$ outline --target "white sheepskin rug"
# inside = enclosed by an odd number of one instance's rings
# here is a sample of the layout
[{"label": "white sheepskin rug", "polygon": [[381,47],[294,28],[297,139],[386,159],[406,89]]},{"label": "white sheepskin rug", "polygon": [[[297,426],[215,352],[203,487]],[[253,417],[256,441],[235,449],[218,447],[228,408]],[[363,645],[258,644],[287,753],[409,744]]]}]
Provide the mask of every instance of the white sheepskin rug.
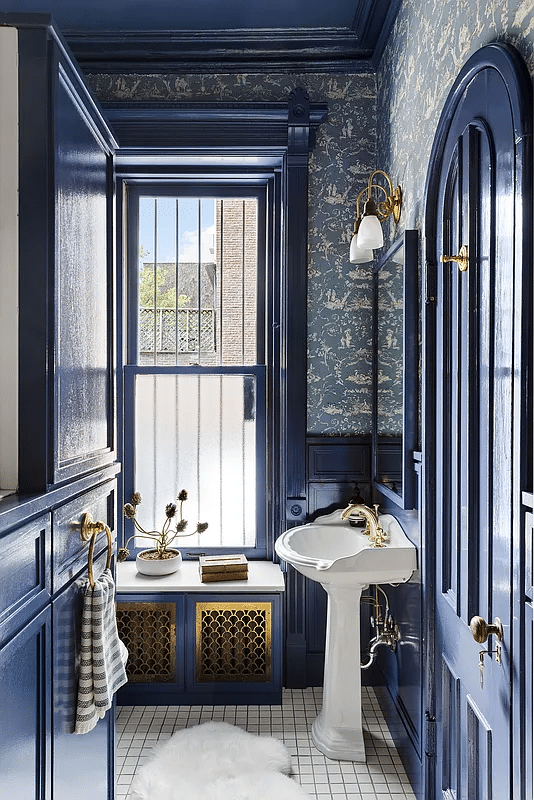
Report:
[{"label": "white sheepskin rug", "polygon": [[134,800],[302,800],[310,797],[296,782],[285,774],[290,772],[290,756],[284,745],[274,738],[254,735],[235,726],[222,722],[210,722],[178,731],[167,741],[155,747],[153,759],[140,767],[133,781],[130,796]]}]

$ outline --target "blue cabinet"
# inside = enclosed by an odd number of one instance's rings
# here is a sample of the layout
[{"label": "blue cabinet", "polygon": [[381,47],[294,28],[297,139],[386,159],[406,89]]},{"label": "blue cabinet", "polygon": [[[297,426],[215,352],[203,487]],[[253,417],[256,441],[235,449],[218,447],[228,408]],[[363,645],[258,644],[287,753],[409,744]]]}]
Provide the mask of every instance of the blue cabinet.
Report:
[{"label": "blue cabinet", "polygon": [[[81,593],[87,574],[87,545],[80,540],[81,519],[86,511],[115,529],[117,467],[115,460],[113,217],[114,212],[113,169],[114,141],[62,39],[45,14],[20,15],[0,11],[0,25],[16,28],[18,48],[18,98],[19,232],[18,275],[19,297],[19,494],[0,500],[0,768],[3,795],[38,800],[102,800],[113,798],[113,723],[110,713],[90,734],[74,735]],[[96,570],[103,564],[106,538],[103,534],[95,546]]]},{"label": "blue cabinet", "polygon": [[282,608],[280,592],[264,593],[216,592],[117,594],[117,609],[119,634],[129,649],[130,658],[127,667],[129,683],[118,692],[118,702],[125,705],[176,704],[198,705],[203,704],[276,704],[281,702],[282,670]]}]

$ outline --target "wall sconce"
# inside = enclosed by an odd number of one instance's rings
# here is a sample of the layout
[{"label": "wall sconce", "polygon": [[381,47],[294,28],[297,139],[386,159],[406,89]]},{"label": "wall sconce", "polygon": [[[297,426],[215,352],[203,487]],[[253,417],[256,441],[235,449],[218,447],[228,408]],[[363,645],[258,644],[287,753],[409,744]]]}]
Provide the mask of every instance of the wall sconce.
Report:
[{"label": "wall sconce", "polygon": [[[396,224],[399,220],[402,203],[402,194],[400,185],[394,189],[390,178],[383,170],[374,170],[370,175],[367,187],[358,195],[356,206],[357,215],[350,247],[350,263],[365,263],[373,259],[372,250],[382,247],[384,242],[381,223],[392,214]],[[378,189],[384,193],[385,199],[376,203],[372,197],[372,189]],[[373,182],[374,177],[379,174],[385,177],[388,185],[388,192],[382,185]],[[363,215],[360,215],[360,198],[367,192],[367,197],[364,207]]]}]

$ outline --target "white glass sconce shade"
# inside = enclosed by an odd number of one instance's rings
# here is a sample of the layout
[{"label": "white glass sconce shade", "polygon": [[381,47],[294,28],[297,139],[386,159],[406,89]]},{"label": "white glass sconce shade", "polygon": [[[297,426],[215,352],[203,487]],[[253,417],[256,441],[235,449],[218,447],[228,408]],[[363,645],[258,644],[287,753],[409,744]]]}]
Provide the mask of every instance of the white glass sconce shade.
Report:
[{"label": "white glass sconce shade", "polygon": [[362,217],[359,229],[357,240],[358,248],[366,250],[379,248],[383,246],[384,242],[382,226],[377,216],[373,214]]},{"label": "white glass sconce shade", "polygon": [[362,248],[358,246],[358,234],[354,234],[351,239],[349,261],[354,264],[360,264],[367,263],[373,260],[374,256],[372,250],[369,248]]}]

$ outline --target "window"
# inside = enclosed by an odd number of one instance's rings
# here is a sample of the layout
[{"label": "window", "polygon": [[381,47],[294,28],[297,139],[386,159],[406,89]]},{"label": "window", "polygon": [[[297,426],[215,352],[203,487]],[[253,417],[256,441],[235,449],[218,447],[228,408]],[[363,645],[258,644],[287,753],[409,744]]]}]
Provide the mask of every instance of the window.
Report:
[{"label": "window", "polygon": [[174,501],[182,488],[189,492],[184,514],[194,531],[197,521],[209,523],[206,531],[178,541],[181,549],[206,552],[215,548],[265,555],[266,513],[266,452],[265,284],[267,272],[265,264],[265,189],[261,187],[194,185],[176,182],[171,185],[129,185],[127,210],[128,228],[128,351],[124,385],[125,407],[125,486],[143,495],[139,516],[145,529],[161,529],[167,503]]}]

